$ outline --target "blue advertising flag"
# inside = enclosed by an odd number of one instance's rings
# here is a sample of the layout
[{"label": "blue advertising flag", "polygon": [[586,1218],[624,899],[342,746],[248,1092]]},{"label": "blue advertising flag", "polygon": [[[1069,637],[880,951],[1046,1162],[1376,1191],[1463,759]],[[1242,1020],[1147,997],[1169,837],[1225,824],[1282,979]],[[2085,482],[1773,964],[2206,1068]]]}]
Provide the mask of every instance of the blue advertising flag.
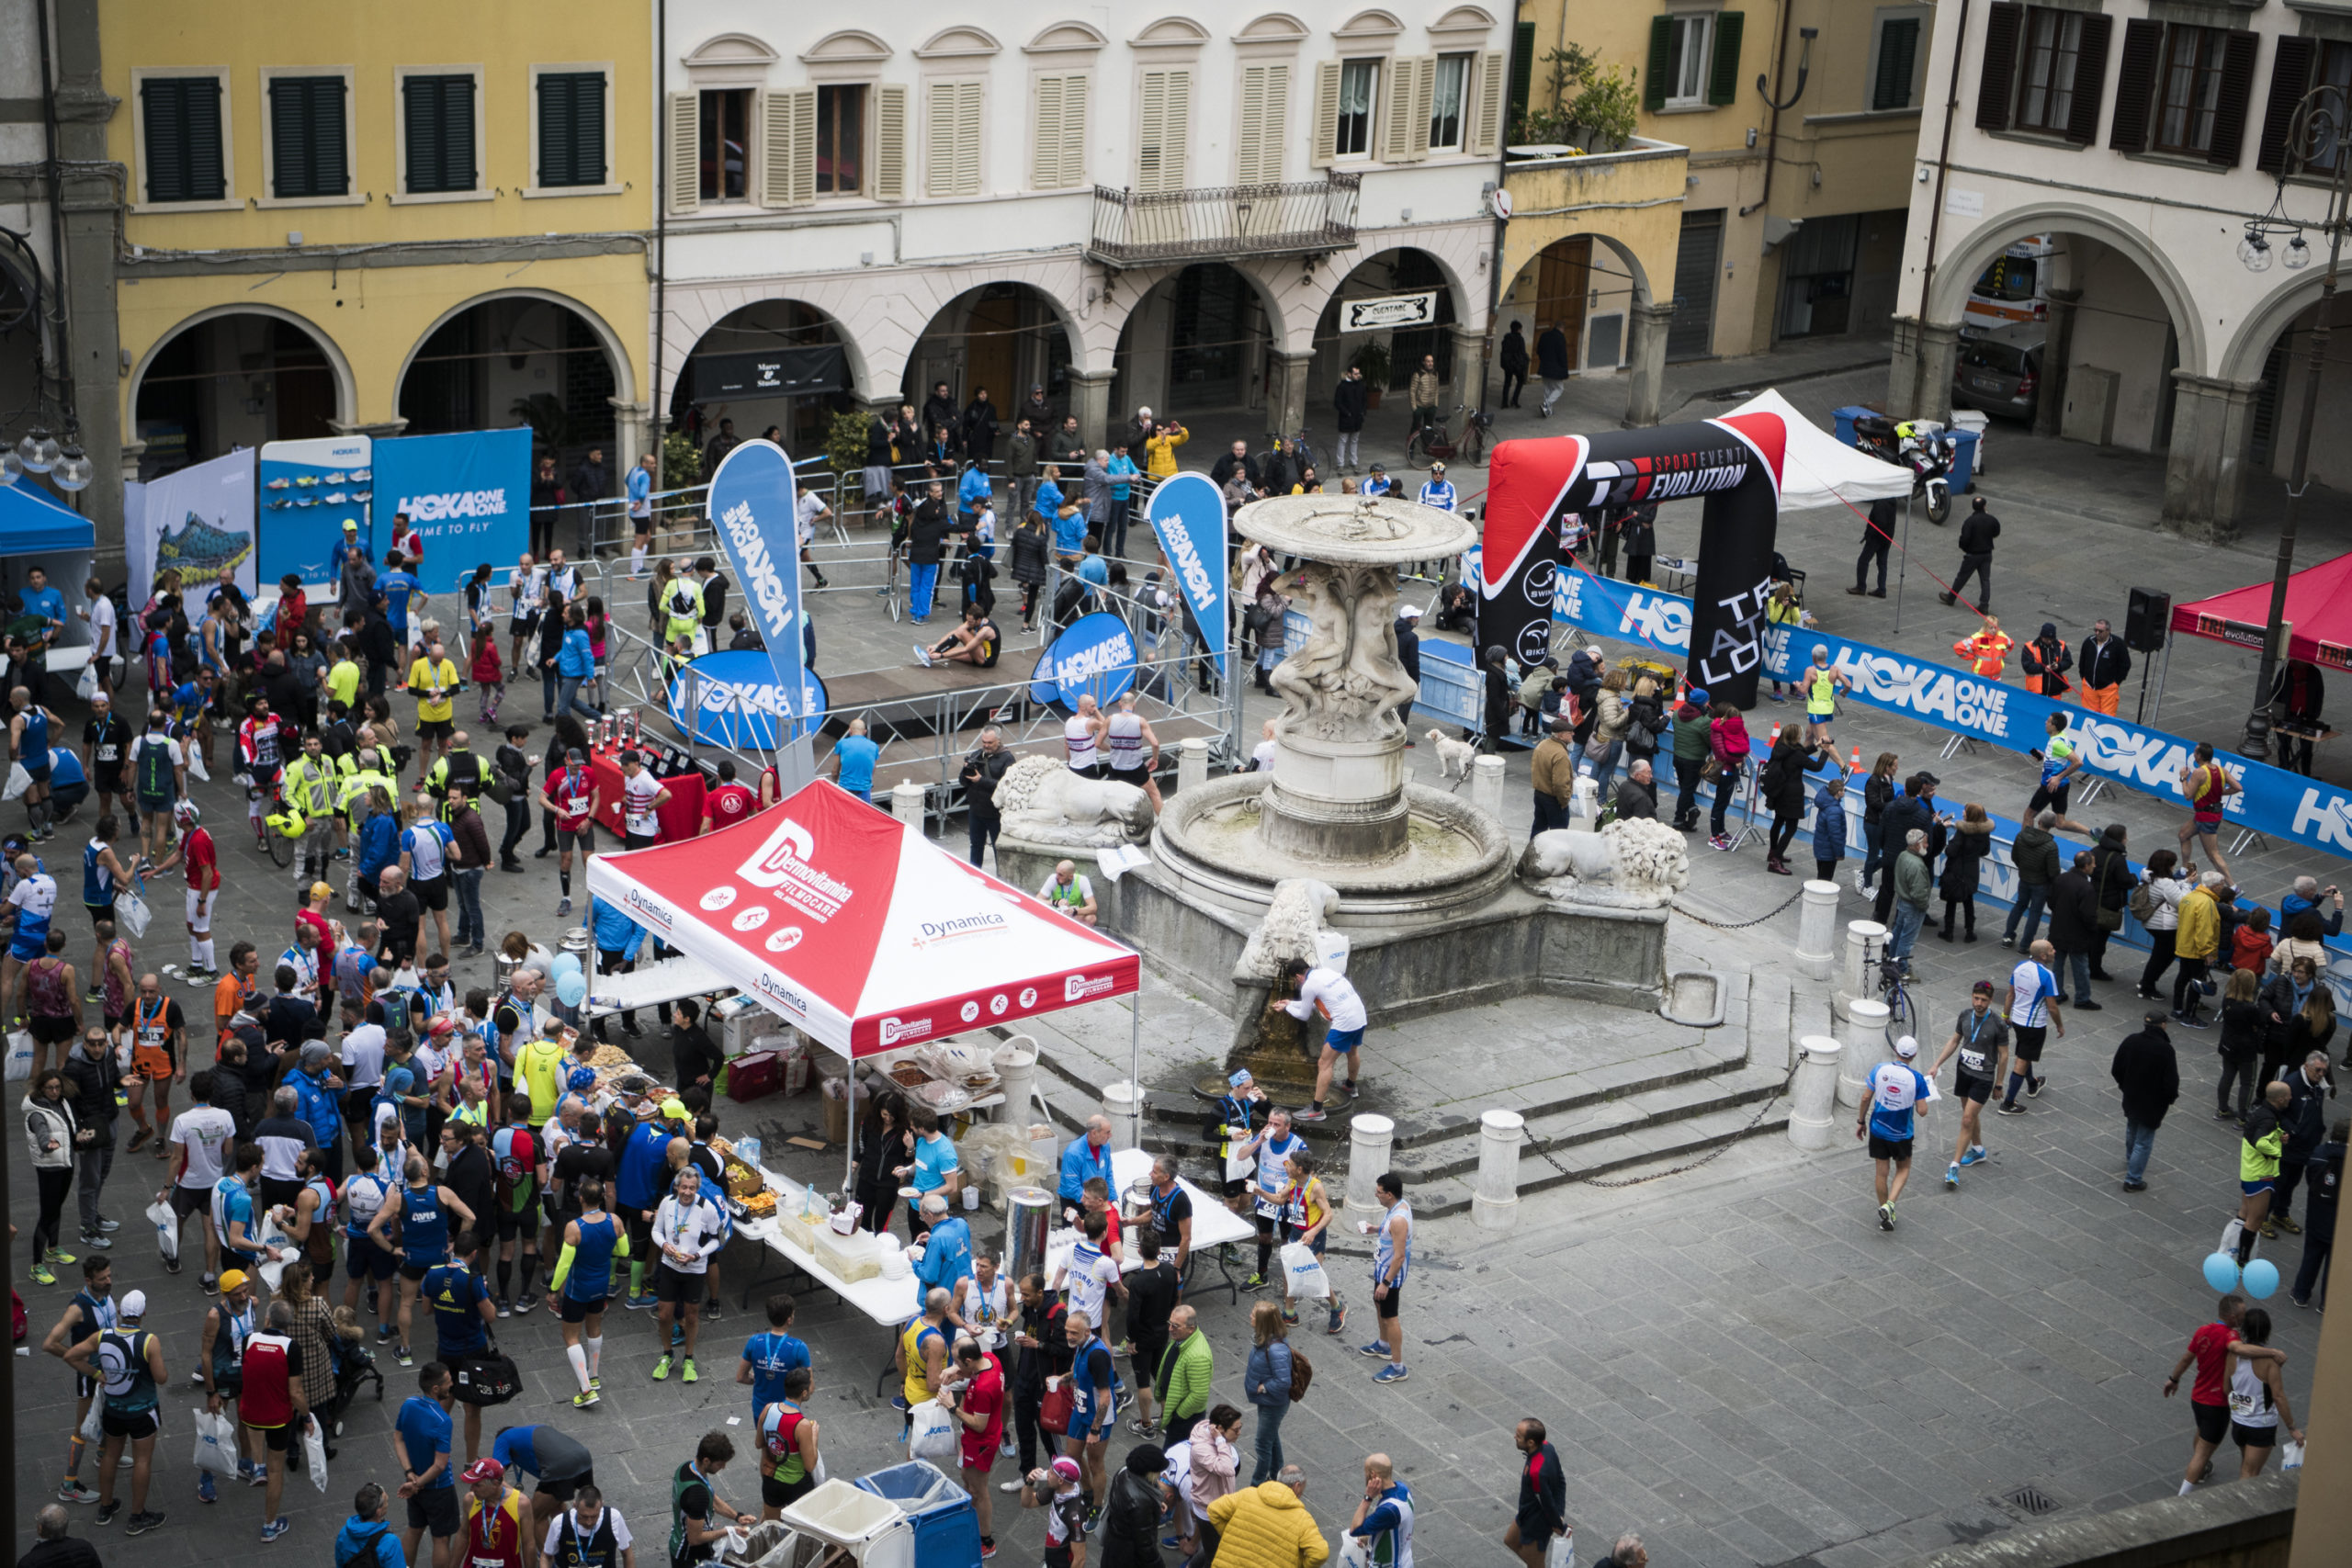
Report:
[{"label": "blue advertising flag", "polygon": [[682,731],[686,728],[689,700],[694,705],[694,737],[696,741],[747,751],[774,750],[781,722],[789,714],[797,734],[813,734],[830,704],[823,683],[814,671],[803,671],[802,701],[796,707],[784,702],[765,654],[746,649],[714,652],[696,658],[672,677],[669,691],[670,716]]},{"label": "blue advertising flag", "polygon": [[1183,471],[1161,481],[1151,495],[1146,513],[1160,542],[1177,582],[1192,610],[1207,651],[1215,656],[1219,677],[1225,675],[1227,629],[1226,567],[1227,521],[1222,494],[1207,475]]},{"label": "blue advertising flag", "polygon": [[[741,443],[728,453],[711,479],[707,504],[718,541],[741,591],[746,609],[763,638],[773,674],[778,716],[803,717],[803,631],[797,533],[797,487],[790,459],[774,442],[754,440]],[[778,767],[783,791],[788,795],[814,778],[813,755],[803,728],[795,723],[793,739],[779,750]]]},{"label": "blue advertising flag", "polygon": [[374,442],[372,513],[376,540],[390,541],[396,516],[404,513],[424,541],[423,562],[411,567],[427,594],[455,592],[483,561],[503,568],[530,547],[529,506],[532,431],[517,428],[395,438]]},{"label": "blue advertising flag", "polygon": [[1140,654],[1127,624],[1117,615],[1098,611],[1080,617],[1056,637],[1040,660],[1033,675],[1032,699],[1041,704],[1056,704],[1075,710],[1080,696],[1091,694],[1106,707],[1133,684]]}]

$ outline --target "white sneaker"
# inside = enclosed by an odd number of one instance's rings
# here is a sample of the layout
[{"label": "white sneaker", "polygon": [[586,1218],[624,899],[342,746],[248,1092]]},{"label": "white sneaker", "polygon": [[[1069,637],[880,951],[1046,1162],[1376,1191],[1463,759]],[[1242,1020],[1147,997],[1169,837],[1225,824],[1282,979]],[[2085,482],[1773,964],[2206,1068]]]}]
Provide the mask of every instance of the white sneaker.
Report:
[{"label": "white sneaker", "polygon": [[1017,1478],[999,1483],[999,1490],[1003,1493],[1010,1494],[1019,1492],[1024,1483],[1023,1480]]},{"label": "white sneaker", "polygon": [[928,649],[921,645],[915,645],[913,649],[914,657],[917,662],[923,667],[930,667],[933,661],[932,657]]}]

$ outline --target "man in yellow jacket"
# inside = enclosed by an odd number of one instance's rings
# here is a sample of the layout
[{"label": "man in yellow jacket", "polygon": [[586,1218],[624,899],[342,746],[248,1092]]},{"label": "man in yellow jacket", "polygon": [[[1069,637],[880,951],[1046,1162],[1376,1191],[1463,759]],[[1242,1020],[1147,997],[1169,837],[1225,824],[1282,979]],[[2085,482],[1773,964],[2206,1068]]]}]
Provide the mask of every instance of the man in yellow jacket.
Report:
[{"label": "man in yellow jacket", "polygon": [[2003,678],[2006,657],[2014,642],[2002,633],[1996,617],[1986,615],[1975,635],[1953,644],[1953,651],[1964,660],[1973,674],[1996,682]]},{"label": "man in yellow jacket", "polygon": [[1276,1479],[1227,1494],[1209,1504],[1208,1517],[1219,1537],[1216,1568],[1315,1568],[1328,1558],[1329,1549],[1317,1524],[1301,1501],[1306,1480],[1297,1465],[1286,1465]]},{"label": "man in yellow jacket", "polygon": [[2200,885],[2179,901],[2175,953],[2180,965],[2175,989],[2176,1006],[2171,1016],[2189,1028],[2207,1028],[2211,1022],[2198,1014],[2203,979],[2220,947],[2221,912],[2225,879],[2218,871],[2203,874]]}]

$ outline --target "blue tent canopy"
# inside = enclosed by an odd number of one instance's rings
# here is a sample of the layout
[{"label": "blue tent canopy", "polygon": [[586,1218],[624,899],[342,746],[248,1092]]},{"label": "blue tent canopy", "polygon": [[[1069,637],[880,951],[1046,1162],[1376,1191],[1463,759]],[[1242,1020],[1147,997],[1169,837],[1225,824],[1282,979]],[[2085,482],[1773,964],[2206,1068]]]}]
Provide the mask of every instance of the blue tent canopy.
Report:
[{"label": "blue tent canopy", "polygon": [[67,508],[29,481],[22,480],[0,491],[0,555],[24,555],[93,548],[95,538],[94,524]]}]

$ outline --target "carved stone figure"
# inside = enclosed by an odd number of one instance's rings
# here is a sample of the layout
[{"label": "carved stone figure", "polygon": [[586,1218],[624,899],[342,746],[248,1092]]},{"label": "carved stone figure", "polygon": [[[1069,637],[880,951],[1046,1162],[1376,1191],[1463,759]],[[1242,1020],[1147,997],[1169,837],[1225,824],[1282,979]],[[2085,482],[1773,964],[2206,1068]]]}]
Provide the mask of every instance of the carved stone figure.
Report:
[{"label": "carved stone figure", "polygon": [[1317,563],[1305,567],[1300,603],[1311,624],[1305,645],[1274,671],[1269,681],[1287,701],[1277,732],[1325,740],[1361,742],[1398,740],[1405,733],[1396,711],[1414,697],[1417,689],[1397,662],[1393,626],[1396,602],[1395,568],[1385,563]]},{"label": "carved stone figure", "polygon": [[1339,904],[1340,895],[1322,881],[1293,877],[1277,882],[1265,916],[1250,934],[1234,969],[1236,983],[1268,985],[1279,976],[1283,966],[1295,957],[1313,964],[1319,959],[1315,939]]},{"label": "carved stone figure", "polygon": [[1689,883],[1688,852],[1681,834],[1652,819],[1613,821],[1596,833],[1579,829],[1551,829],[1533,836],[1521,858],[1516,874],[1531,891],[1559,902],[1597,907],[1647,908],[1663,907]]},{"label": "carved stone figure", "polygon": [[1029,756],[1014,762],[999,784],[994,796],[1001,813],[1003,836],[1026,842],[1054,846],[1095,847],[1137,842],[1148,836],[1155,820],[1149,799],[1139,787],[1116,782],[1090,780],[1075,775],[1060,759]]}]

